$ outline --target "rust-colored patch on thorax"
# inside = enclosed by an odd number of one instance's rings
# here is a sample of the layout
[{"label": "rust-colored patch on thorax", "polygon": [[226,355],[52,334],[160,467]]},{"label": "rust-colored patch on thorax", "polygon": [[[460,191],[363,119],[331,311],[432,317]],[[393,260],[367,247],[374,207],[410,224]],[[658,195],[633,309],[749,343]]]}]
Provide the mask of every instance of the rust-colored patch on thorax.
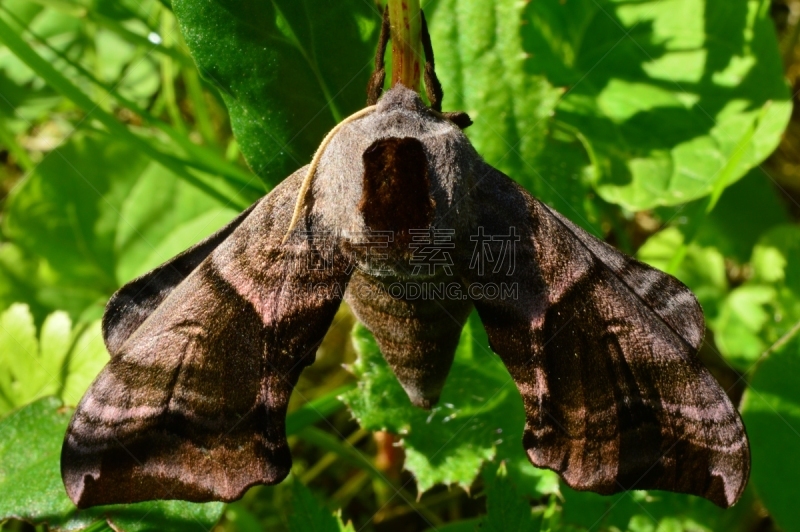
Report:
[{"label": "rust-colored patch on thorax", "polygon": [[430,193],[429,169],[426,155],[422,144],[418,139],[408,137],[404,138],[387,138],[376,141],[363,153],[364,170],[362,194],[358,207],[364,218],[365,223],[371,231],[392,231],[394,240],[394,247],[408,249],[411,241],[411,230],[417,229],[424,230],[429,228],[433,220],[435,203]]}]

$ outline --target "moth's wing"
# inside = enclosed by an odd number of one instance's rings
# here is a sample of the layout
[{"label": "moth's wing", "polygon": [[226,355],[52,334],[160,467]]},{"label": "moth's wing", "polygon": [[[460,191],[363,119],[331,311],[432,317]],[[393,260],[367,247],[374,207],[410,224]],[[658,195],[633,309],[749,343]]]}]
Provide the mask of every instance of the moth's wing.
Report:
[{"label": "moth's wing", "polygon": [[[70,497],[79,507],[155,499],[181,499],[194,501],[235,500],[252,484],[280,482],[288,473],[292,462],[285,435],[285,417],[288,399],[302,369],[314,360],[316,350],[332,320],[344,293],[347,269],[338,255],[329,263],[321,263],[322,253],[298,239],[282,245],[302,176],[299,172],[288,179],[257,205],[247,218],[156,307],[120,348],[86,393],[71,420],[62,450],[62,477]],[[325,286],[327,290],[310,290],[308,285]]]},{"label": "moth's wing", "polygon": [[[482,277],[472,268],[465,276],[469,282],[505,284],[511,298],[474,301],[495,352],[501,356],[523,397],[527,418],[523,444],[533,465],[554,470],[573,488],[608,494],[627,489],[659,489],[700,495],[725,508],[737,502],[749,477],[749,446],[741,419],[726,394],[696,356],[704,334],[703,312],[691,292],[674,278],[626,256],[592,236],[534,198],[500,172],[486,165],[476,175],[481,180],[474,194],[479,224],[487,235],[509,235],[512,226],[518,235],[511,274],[505,264],[497,274],[487,267]],[[493,243],[495,255],[502,251]]]},{"label": "moth's wing", "polygon": [[124,285],[110,299],[103,314],[102,327],[103,337],[108,350],[112,356],[116,355],[126,340],[163,301],[176,286],[180,283],[244,221],[258,204],[256,202],[215,233],[156,268]]}]

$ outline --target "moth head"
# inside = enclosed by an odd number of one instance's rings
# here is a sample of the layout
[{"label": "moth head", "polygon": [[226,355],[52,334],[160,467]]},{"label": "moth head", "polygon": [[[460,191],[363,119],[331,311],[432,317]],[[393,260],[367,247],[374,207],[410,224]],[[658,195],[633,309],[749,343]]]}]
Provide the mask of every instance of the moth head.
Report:
[{"label": "moth head", "polygon": [[441,119],[447,120],[462,130],[472,125],[472,121],[466,112],[440,112],[426,105],[420,97],[418,93],[399,83],[383,94],[376,107],[376,112],[385,113],[400,109],[423,114],[432,114]]},{"label": "moth head", "polygon": [[424,113],[429,110],[428,106],[423,102],[418,93],[399,83],[383,94],[379,101],[376,108],[376,112],[381,113],[390,112],[397,109],[403,109],[420,113]]}]

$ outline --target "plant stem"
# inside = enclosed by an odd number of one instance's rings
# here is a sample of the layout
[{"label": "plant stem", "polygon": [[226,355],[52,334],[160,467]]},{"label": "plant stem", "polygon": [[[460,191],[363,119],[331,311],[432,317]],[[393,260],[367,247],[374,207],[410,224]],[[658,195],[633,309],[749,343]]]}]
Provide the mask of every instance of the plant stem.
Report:
[{"label": "plant stem", "polygon": [[392,87],[399,83],[419,93],[420,86],[422,49],[421,40],[421,13],[419,0],[388,0],[392,48]]}]

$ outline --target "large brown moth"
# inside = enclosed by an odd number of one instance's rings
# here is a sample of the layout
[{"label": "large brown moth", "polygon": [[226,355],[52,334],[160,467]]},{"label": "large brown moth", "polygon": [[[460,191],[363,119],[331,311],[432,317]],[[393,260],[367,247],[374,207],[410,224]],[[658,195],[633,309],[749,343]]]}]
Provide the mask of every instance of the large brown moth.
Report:
[{"label": "large brown moth", "polygon": [[[749,448],[742,421],[727,395],[696,357],[704,335],[703,312],[691,292],[676,279],[628,257],[573,224],[481,159],[460,129],[470,122],[464,113],[443,114],[427,32],[423,31],[429,106],[413,91],[398,84],[379,98],[383,84],[382,48],[369,90],[371,106],[341,124],[325,140],[312,161],[214,235],[120,289],[109,302],[103,321],[104,338],[111,358],[80,403],[69,426],[62,449],[62,476],[69,496],[79,507],[157,499],[233,501],[255,484],[278,484],[288,473],[292,462],[285,435],[285,416],[290,394],[303,368],[311,362],[343,298],[374,335],[384,355],[414,404],[427,409],[436,403],[450,367],[463,325],[474,306],[485,326],[493,351],[501,357],[522,395],[527,417],[523,443],[532,464],[556,471],[573,488],[608,494],[628,489],[660,489],[700,495],[725,508],[737,502],[749,475]],[[476,283],[515,283],[515,297],[480,298],[440,294],[425,299],[393,295],[385,288],[397,282],[440,282],[463,287],[463,295]],[[414,246],[428,232],[447,235],[449,263],[410,264]],[[481,267],[473,257],[477,237],[493,257],[514,251],[514,268]]]}]

